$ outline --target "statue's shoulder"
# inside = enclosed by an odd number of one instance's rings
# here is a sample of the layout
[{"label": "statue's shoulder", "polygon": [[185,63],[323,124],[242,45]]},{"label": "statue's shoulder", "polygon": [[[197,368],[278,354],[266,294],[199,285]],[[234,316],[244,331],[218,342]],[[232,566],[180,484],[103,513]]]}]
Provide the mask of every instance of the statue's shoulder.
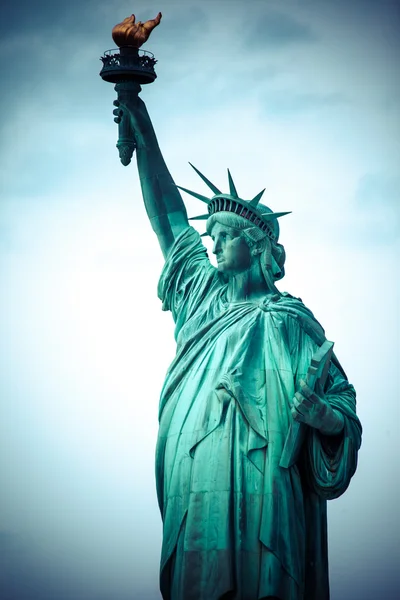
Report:
[{"label": "statue's shoulder", "polygon": [[294,296],[291,294],[287,292],[282,292],[280,296],[282,300],[283,300],[288,303],[290,303],[294,305],[300,305],[305,306],[301,298],[299,297]]},{"label": "statue's shoulder", "polygon": [[265,309],[270,311],[279,313],[280,319],[286,323],[296,321],[301,328],[320,345],[325,338],[324,330],[311,311],[303,302],[301,298],[293,296],[287,292],[284,292],[271,297]]},{"label": "statue's shoulder", "polygon": [[282,293],[271,295],[273,296],[267,296],[264,301],[264,305],[270,310],[275,311],[279,311],[284,312],[290,315],[295,316],[299,313],[303,313],[305,312],[312,315],[311,311],[306,307],[301,298],[294,296],[287,292],[282,292]]}]

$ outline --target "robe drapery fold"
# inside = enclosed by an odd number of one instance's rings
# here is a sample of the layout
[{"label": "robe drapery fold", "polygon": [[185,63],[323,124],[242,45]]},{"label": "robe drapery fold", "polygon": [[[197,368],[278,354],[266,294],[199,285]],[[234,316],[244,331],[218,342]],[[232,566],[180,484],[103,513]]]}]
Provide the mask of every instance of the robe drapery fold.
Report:
[{"label": "robe drapery fold", "polygon": [[156,455],[156,475],[158,499],[163,521],[163,542],[160,573],[160,586],[164,600],[217,600],[225,595],[233,600],[255,600],[271,596],[287,600],[325,600],[329,599],[326,500],[338,497],[346,489],[355,470],[361,438],[361,427],[355,412],[355,393],[336,358],[332,362],[325,390],[326,399],[344,416],[345,426],[340,436],[325,436],[309,428],[299,462],[289,469],[280,468],[279,463],[292,416],[290,409],[301,378],[305,378],[312,356],[325,339],[324,331],[302,302],[288,294],[267,296],[260,302],[227,303],[227,286],[210,262],[197,232],[189,226],[177,239],[167,258],[160,280],[158,291],[164,310],[171,310],[174,319],[177,354],[168,371],[161,395],[159,415],[160,426]]}]

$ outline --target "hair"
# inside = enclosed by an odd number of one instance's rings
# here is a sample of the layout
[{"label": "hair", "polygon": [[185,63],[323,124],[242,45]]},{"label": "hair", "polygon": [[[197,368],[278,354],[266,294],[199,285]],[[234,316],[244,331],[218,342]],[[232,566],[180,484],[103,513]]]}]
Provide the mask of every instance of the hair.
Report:
[{"label": "hair", "polygon": [[[271,221],[271,225],[276,236],[276,241],[269,238],[269,236],[259,228],[253,225],[245,218],[230,212],[224,211],[213,214],[207,219],[207,233],[210,234],[215,222],[240,231],[245,239],[250,249],[255,247],[261,251],[260,256],[260,264],[264,278],[269,288],[274,291],[279,292],[274,283],[283,278],[285,273],[284,266],[286,255],[283,245],[278,243],[279,227],[277,220]],[[266,207],[259,205],[260,209],[270,210]]]}]

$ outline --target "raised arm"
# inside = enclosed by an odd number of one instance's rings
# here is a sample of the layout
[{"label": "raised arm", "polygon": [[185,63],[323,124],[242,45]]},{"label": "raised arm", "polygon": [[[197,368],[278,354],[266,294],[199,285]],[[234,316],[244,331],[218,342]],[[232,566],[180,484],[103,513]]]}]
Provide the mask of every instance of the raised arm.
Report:
[{"label": "raised arm", "polygon": [[120,130],[131,131],[136,143],[136,153],[138,169],[145,207],[152,227],[157,235],[164,257],[166,257],[176,238],[183,230],[189,226],[186,210],[179,192],[175,185],[162,156],[150,118],[144,103],[138,95],[141,89],[139,85],[134,83],[117,84],[118,100],[114,103],[118,108],[121,119]]}]

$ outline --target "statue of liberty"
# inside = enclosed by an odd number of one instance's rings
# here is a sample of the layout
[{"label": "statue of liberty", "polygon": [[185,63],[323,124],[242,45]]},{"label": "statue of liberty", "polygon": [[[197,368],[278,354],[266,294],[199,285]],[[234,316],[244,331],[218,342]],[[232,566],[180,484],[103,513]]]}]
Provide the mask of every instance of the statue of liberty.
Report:
[{"label": "statue of liberty", "polygon": [[[200,235],[190,226],[182,198],[164,162],[146,106],[138,96],[139,84],[117,84],[119,120],[133,133],[144,205],[166,261],[157,287],[164,311],[171,311],[175,323],[176,355],[167,373],[160,400],[156,468],[157,493],[163,524],[160,587],[164,600],[328,600],[327,500],[339,497],[347,488],[356,468],[362,428],[356,414],[354,389],[334,354],[325,363],[325,377],[311,385],[310,366],[326,342],[323,329],[300,299],[279,291],[275,284],[284,277],[285,250],[279,241],[279,218],[287,213],[275,212],[261,203],[262,191],[249,201],[240,197],[228,169],[228,191],[222,191],[195,169],[212,193],[208,196],[180,188],[203,202],[207,213],[197,218],[206,222],[206,233],[211,236],[217,267],[211,265]],[[288,435],[296,424],[303,433],[300,449],[289,463],[282,459]]]}]

